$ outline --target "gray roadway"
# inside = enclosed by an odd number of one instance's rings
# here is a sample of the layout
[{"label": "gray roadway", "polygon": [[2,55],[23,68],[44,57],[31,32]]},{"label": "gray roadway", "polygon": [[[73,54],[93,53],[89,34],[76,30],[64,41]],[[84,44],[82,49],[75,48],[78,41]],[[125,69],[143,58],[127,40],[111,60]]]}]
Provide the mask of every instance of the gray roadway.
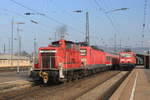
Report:
[{"label": "gray roadway", "polygon": [[29,75],[29,71],[27,70],[25,71],[20,71],[18,74],[16,71],[10,72],[0,72],[0,83],[12,81],[23,80],[30,80]]}]

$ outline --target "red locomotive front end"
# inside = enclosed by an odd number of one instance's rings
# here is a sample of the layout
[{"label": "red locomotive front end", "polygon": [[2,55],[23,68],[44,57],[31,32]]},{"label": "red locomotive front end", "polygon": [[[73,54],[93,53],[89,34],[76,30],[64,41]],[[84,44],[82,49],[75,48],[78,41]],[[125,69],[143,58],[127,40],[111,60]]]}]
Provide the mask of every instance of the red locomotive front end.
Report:
[{"label": "red locomotive front end", "polygon": [[120,52],[120,66],[125,69],[130,68],[134,68],[136,64],[136,54],[133,52]]},{"label": "red locomotive front end", "polygon": [[44,83],[46,83],[51,80],[54,81],[58,81],[62,79],[62,80],[66,78],[67,71],[74,69],[76,69],[80,67],[81,66],[80,53],[77,47],[74,43],[70,41],[61,40],[59,41],[52,42],[52,45],[50,45],[47,47],[43,47],[39,48],[38,57],[38,64],[35,64],[33,71],[32,70],[31,75],[32,77],[37,79],[40,80],[40,79],[43,80]]}]

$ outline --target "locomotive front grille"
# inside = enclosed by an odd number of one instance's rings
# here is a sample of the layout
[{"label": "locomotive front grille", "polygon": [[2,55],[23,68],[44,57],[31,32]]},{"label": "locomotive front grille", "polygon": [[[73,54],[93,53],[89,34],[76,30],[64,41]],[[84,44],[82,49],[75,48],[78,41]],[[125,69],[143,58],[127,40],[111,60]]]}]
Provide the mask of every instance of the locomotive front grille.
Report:
[{"label": "locomotive front grille", "polygon": [[45,68],[47,69],[54,68],[55,64],[55,53],[51,52],[49,53],[42,53],[42,68],[46,69]]}]

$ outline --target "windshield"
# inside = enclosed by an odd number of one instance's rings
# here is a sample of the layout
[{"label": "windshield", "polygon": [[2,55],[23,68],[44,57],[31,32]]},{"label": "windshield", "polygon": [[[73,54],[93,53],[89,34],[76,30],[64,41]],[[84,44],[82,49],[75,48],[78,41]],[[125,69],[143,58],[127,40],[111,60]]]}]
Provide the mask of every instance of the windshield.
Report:
[{"label": "windshield", "polygon": [[82,56],[86,56],[87,52],[87,50],[85,49],[80,49],[80,55]]},{"label": "windshield", "polygon": [[60,46],[59,42],[53,42],[52,45],[56,47],[59,47]]},{"label": "windshield", "polygon": [[121,54],[122,57],[132,57],[132,55],[130,54]]}]

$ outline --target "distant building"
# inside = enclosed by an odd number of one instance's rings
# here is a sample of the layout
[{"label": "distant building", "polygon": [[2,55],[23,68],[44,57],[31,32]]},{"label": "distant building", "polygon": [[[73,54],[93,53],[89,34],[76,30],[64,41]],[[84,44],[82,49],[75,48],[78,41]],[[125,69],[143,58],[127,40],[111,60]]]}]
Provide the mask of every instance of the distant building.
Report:
[{"label": "distant building", "polygon": [[20,66],[31,66],[32,65],[31,61],[29,57],[21,56],[17,56],[13,55],[11,58],[11,55],[7,54],[0,54],[0,67],[15,67],[19,65]]}]

